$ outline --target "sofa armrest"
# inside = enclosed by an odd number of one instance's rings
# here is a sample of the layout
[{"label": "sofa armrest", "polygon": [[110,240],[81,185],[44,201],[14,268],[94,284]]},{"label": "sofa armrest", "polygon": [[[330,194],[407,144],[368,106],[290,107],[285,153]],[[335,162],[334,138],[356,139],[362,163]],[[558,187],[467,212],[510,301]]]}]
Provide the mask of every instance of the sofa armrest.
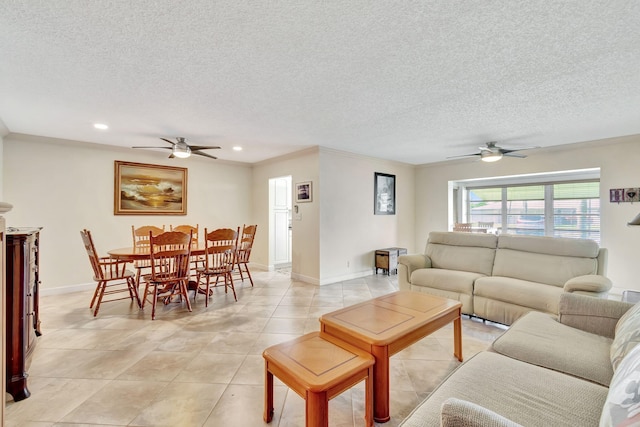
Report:
[{"label": "sofa armrest", "polygon": [[560,297],[559,310],[559,319],[560,323],[592,333],[611,338],[614,337],[616,325],[619,319],[634,304],[611,300],[564,292]]},{"label": "sofa armrest", "polygon": [[410,290],[410,281],[411,275],[415,270],[423,268],[431,268],[431,261],[429,257],[423,254],[410,254],[408,255],[400,255],[398,258],[398,282],[400,290]]},{"label": "sofa armrest", "polygon": [[467,427],[522,427],[522,426],[492,411],[474,403],[455,398],[449,398],[443,402],[441,409],[441,427],[458,427],[462,426]]},{"label": "sofa armrest", "polygon": [[599,294],[606,295],[612,286],[611,280],[604,276],[600,275],[584,275],[575,277],[567,281],[564,285],[564,292],[584,292],[594,294]]}]

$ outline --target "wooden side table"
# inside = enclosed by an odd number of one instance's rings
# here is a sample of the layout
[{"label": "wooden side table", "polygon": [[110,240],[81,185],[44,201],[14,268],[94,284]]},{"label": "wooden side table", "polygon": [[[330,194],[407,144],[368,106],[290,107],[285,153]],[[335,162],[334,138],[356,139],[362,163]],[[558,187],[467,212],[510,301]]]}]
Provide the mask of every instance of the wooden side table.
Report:
[{"label": "wooden side table", "polygon": [[365,426],[373,427],[373,370],[374,358],[370,354],[334,337],[322,335],[317,331],[268,348],[262,353],[265,360],[265,390],[264,421],[269,423],[273,416],[273,379],[274,375],[304,399],[306,407],[306,427],[328,427],[328,401],[365,379]]}]

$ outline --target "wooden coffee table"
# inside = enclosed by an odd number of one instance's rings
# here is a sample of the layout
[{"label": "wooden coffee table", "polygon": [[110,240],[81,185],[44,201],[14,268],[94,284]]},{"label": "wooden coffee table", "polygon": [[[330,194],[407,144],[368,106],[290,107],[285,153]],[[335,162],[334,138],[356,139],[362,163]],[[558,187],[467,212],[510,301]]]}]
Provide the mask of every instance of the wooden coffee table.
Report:
[{"label": "wooden coffee table", "polygon": [[454,356],[462,362],[461,311],[461,302],[412,291],[399,291],[322,315],[320,319],[322,333],[334,336],[357,347],[367,351],[375,357],[374,374],[374,420],[382,424],[390,419],[389,410],[389,358],[400,351],[451,322],[454,326]]}]

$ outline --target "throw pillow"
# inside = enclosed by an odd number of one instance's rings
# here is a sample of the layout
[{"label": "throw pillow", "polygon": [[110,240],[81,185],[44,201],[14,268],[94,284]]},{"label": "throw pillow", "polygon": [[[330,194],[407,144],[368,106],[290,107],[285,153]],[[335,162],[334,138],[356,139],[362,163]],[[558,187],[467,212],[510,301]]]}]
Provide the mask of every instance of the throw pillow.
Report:
[{"label": "throw pillow", "polygon": [[621,362],[618,367],[613,376],[600,420],[600,427],[609,427],[636,426],[640,425],[640,346],[635,346]]},{"label": "throw pillow", "polygon": [[616,325],[614,338],[610,350],[610,357],[614,373],[619,364],[630,351],[640,343],[640,302],[629,309],[618,321]]}]

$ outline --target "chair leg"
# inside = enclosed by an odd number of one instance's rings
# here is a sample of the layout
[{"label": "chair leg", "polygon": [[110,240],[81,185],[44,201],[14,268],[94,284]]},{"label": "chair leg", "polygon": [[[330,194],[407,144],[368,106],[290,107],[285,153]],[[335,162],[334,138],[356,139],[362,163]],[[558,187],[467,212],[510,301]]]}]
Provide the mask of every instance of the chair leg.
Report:
[{"label": "chair leg", "polygon": [[[231,272],[229,272],[225,274],[225,294],[229,285],[231,288],[232,289],[235,301],[237,302],[237,298],[235,289]],[[227,283],[227,279],[229,280],[230,284],[230,285]]]},{"label": "chair leg", "polygon": [[186,303],[187,307],[191,313],[192,309],[190,301],[188,297],[188,289],[187,282],[188,284],[188,279],[180,282],[181,293],[181,297],[184,296],[184,299]]},{"label": "chair leg", "polygon": [[100,291],[101,287],[101,282],[96,283],[96,287],[90,304],[89,308],[92,309],[95,303],[97,297]]},{"label": "chair leg", "polygon": [[158,287],[155,283],[153,286],[153,298],[151,303],[152,305],[152,314],[151,316],[152,320],[155,320],[155,316],[158,292]]},{"label": "chair leg", "polygon": [[129,289],[130,295],[132,295],[131,299],[133,300],[135,297],[135,301],[140,309],[142,307],[139,295],[139,291],[133,278],[134,277],[129,277],[127,278],[127,282]]},{"label": "chair leg", "polygon": [[250,271],[247,264],[245,263],[244,265],[252,287],[254,286],[254,285]]},{"label": "chair leg", "polygon": [[94,312],[94,317],[96,317],[98,313],[102,299],[103,298],[106,287],[106,282],[102,281],[100,281],[98,287],[99,285],[98,299],[97,297],[96,306]]}]

